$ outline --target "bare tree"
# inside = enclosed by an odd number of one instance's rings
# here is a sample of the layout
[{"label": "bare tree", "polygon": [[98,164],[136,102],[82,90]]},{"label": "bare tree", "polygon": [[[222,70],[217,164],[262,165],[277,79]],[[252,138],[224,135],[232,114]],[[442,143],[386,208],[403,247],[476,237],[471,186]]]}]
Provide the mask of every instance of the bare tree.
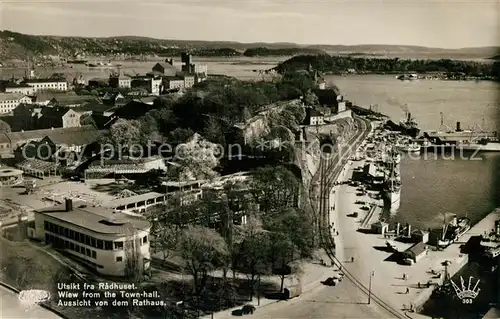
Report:
[{"label": "bare tree", "polygon": [[135,280],[141,280],[142,276],[144,272],[144,263],[140,249],[142,242],[142,238],[136,236],[134,230],[130,224],[127,228],[127,236],[126,240],[124,244],[125,258],[125,276],[130,279]]},{"label": "bare tree", "polygon": [[228,254],[227,244],[219,234],[213,230],[205,227],[197,226],[188,226],[183,232],[179,244],[179,250],[185,262],[185,270],[192,275],[194,280],[194,292],[198,295],[203,291],[210,271],[221,268]]}]

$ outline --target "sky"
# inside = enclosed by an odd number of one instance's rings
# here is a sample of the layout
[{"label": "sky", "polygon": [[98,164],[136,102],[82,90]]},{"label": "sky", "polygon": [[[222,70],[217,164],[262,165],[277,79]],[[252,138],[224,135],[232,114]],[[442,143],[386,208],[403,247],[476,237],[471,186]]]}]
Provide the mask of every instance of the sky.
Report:
[{"label": "sky", "polygon": [[227,0],[223,1],[201,0],[55,0],[50,1],[34,0],[0,0],[0,29],[40,35],[80,36],[101,37],[131,35],[165,39],[253,42],[292,42],[302,44],[340,44],[344,45],[371,44],[414,45],[445,48],[500,46],[500,0],[363,0]]}]

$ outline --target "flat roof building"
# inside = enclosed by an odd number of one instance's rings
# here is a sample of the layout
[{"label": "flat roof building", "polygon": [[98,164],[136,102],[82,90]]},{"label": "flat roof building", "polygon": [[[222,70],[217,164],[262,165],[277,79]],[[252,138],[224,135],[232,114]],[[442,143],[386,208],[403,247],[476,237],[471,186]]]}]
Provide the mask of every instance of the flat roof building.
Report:
[{"label": "flat roof building", "polygon": [[147,208],[155,205],[164,204],[166,199],[166,195],[161,193],[153,192],[149,192],[144,194],[126,197],[116,199],[112,201],[108,204],[108,207],[114,209],[122,211],[138,212],[145,211]]},{"label": "flat roof building", "polygon": [[[151,226],[147,220],[130,216],[101,207],[88,206],[83,202],[74,202],[70,199],[66,199],[64,204],[35,211],[35,229],[28,228],[28,236],[43,241],[56,249],[63,250],[80,262],[92,268],[101,274],[115,276],[125,276],[132,272],[142,272],[150,267],[150,253],[149,234]],[[139,266],[134,269],[125,265],[133,265]],[[136,262],[131,262],[132,258]]]}]

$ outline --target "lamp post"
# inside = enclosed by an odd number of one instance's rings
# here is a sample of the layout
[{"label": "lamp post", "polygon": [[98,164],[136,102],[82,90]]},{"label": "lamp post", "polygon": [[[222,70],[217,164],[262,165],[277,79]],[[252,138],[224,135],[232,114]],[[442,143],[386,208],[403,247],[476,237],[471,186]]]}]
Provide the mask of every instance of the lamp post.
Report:
[{"label": "lamp post", "polygon": [[368,299],[368,304],[372,303],[371,302],[371,291],[372,277],[374,276],[374,272],[373,270],[370,274],[369,283]]}]

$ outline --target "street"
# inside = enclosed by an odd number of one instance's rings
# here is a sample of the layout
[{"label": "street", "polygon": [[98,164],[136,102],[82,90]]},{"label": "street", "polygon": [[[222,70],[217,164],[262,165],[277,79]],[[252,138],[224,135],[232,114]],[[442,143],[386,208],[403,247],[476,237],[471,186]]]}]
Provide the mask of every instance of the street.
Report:
[{"label": "street", "polygon": [[0,318],[11,319],[23,319],[27,318],[34,319],[60,319],[61,317],[48,310],[45,309],[38,305],[34,304],[30,305],[24,304],[19,300],[17,294],[2,286],[0,286]]}]

